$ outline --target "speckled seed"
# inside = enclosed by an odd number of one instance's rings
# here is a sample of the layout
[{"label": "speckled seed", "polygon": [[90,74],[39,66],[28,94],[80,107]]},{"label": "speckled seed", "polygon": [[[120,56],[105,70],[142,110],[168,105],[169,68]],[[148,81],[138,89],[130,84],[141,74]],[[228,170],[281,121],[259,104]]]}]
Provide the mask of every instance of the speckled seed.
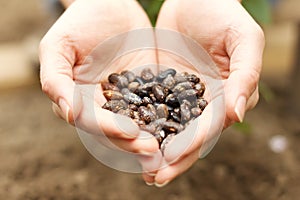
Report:
[{"label": "speckled seed", "polygon": [[186,90],[190,89],[194,88],[193,87],[192,83],[188,82],[185,81],[185,82],[178,83],[172,90],[174,93],[180,93]]},{"label": "speckled seed", "polygon": [[112,84],[108,82],[102,82],[101,85],[103,90],[108,90],[119,91],[119,88],[113,84]]},{"label": "speckled seed", "polygon": [[124,95],[124,100],[129,103],[132,104],[134,104],[138,106],[142,104],[142,99],[137,95],[133,93],[129,93]]},{"label": "speckled seed", "polygon": [[119,76],[118,78],[118,82],[116,83],[119,88],[123,88],[127,87],[129,83],[127,78],[124,76]]},{"label": "speckled seed", "polygon": [[111,90],[107,90],[103,91],[103,94],[108,101],[113,100],[119,100],[123,99],[123,96],[120,92]]},{"label": "speckled seed", "polygon": [[149,104],[148,103],[147,107],[156,117],[156,108],[153,106],[155,105]]},{"label": "speckled seed", "polygon": [[152,91],[155,97],[158,102],[164,102],[166,96],[164,90],[164,88],[162,86],[158,85],[154,85],[152,89]]},{"label": "speckled seed", "polygon": [[148,124],[146,125],[147,124],[140,126],[141,130],[143,130],[153,134],[153,132],[154,134],[156,130],[156,126],[153,124]]},{"label": "speckled seed", "polygon": [[208,103],[204,98],[201,98],[197,99],[197,104],[202,111],[203,111],[208,104]]},{"label": "speckled seed", "polygon": [[122,109],[126,109],[127,108],[127,104],[126,103],[124,100],[113,100],[106,102],[103,106],[103,107],[101,108],[109,110],[116,113],[120,110]]},{"label": "speckled seed", "polygon": [[195,107],[191,109],[191,114],[195,117],[197,117],[201,115],[202,114],[202,110],[198,107]]},{"label": "speckled seed", "polygon": [[196,102],[197,98],[196,93],[197,95],[197,91],[193,89],[188,89],[190,90],[186,90],[180,93],[178,96],[179,101],[181,101],[185,99],[191,102]]},{"label": "speckled seed", "polygon": [[151,104],[154,102],[150,99],[152,98],[147,97],[143,97],[142,101],[142,105],[145,106],[149,105],[147,104]]},{"label": "speckled seed", "polygon": [[196,84],[200,82],[200,80],[196,75],[192,74],[188,74],[187,76],[187,80]]},{"label": "speckled seed", "polygon": [[134,81],[135,79],[136,78],[134,73],[130,71],[126,70],[124,72],[123,70],[120,74],[126,77],[129,82],[130,83]]},{"label": "speckled seed", "polygon": [[128,88],[131,92],[135,93],[138,89],[138,87],[141,85],[137,82],[131,82],[130,84],[129,82]]},{"label": "speckled seed", "polygon": [[200,82],[201,83],[197,83],[194,87],[195,90],[197,90],[197,93],[198,97],[202,97],[204,93],[206,88],[205,87],[204,83]]},{"label": "speckled seed", "polygon": [[152,121],[154,121],[156,117],[154,113],[149,110],[151,109],[146,108],[148,107],[142,106],[138,108],[139,115],[141,120],[145,121],[146,124],[148,124]]},{"label": "speckled seed", "polygon": [[186,121],[190,120],[191,117],[190,106],[189,102],[185,100],[180,106],[181,114],[181,118],[183,122],[188,122]]},{"label": "speckled seed", "polygon": [[140,119],[133,119],[134,122],[139,126],[145,125],[146,124],[145,121],[144,121]]},{"label": "speckled seed", "polygon": [[137,111],[138,109],[137,105],[133,104],[129,104],[128,107],[130,110]]},{"label": "speckled seed", "polygon": [[186,77],[179,73],[178,73],[174,76],[174,80],[176,81],[176,83],[186,82],[187,81]]},{"label": "speckled seed", "polygon": [[176,83],[175,80],[171,74],[169,74],[163,81],[162,83],[165,87],[170,89],[173,88]]},{"label": "speckled seed", "polygon": [[167,106],[165,104],[161,104],[157,107],[156,111],[158,119],[159,118],[168,118],[169,114],[169,112]]},{"label": "speckled seed", "polygon": [[164,71],[162,71],[158,74],[157,79],[158,81],[162,81],[169,75],[174,76],[176,74],[176,70],[170,68]]},{"label": "speckled seed", "polygon": [[154,76],[154,75],[151,70],[150,68],[146,68],[144,69],[143,69],[141,73],[141,77],[145,82],[149,82],[153,80]]}]

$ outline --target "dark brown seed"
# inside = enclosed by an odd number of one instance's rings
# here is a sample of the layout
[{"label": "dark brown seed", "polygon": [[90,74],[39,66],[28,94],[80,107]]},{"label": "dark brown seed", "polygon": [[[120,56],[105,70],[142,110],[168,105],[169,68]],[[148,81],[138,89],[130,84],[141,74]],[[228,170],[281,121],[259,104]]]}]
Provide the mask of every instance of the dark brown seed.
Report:
[{"label": "dark brown seed", "polygon": [[103,94],[108,101],[113,100],[119,100],[123,99],[123,96],[120,92],[111,90],[107,90],[103,91]]},{"label": "dark brown seed", "polygon": [[154,75],[151,70],[150,68],[147,68],[143,69],[141,73],[141,78],[144,80],[142,81],[148,82],[152,81],[154,79]]},{"label": "dark brown seed", "polygon": [[131,82],[130,84],[129,82],[128,88],[131,92],[136,93],[136,91],[139,89],[137,88],[141,85],[137,82]]},{"label": "dark brown seed", "polygon": [[168,121],[164,123],[162,127],[163,130],[168,134],[174,133],[177,134],[177,133],[182,131],[183,130],[183,126],[180,124],[176,122],[170,121]]},{"label": "dark brown seed", "polygon": [[115,113],[116,113],[120,110],[122,109],[126,109],[127,107],[127,105],[125,101],[123,100],[113,100],[106,102],[103,106],[103,107],[101,108],[109,110]]},{"label": "dark brown seed", "polygon": [[157,109],[156,113],[158,118],[168,118],[169,114],[168,108],[165,104],[161,104],[157,107],[156,111]]},{"label": "dark brown seed", "polygon": [[132,104],[134,104],[138,106],[142,104],[142,99],[137,95],[133,93],[129,93],[124,95],[124,100],[129,103]]},{"label": "dark brown seed", "polygon": [[157,101],[162,103],[163,102],[164,102],[166,95],[164,91],[164,88],[162,86],[158,85],[154,85],[152,89],[152,91]]},{"label": "dark brown seed", "polygon": [[165,118],[161,118],[157,119],[153,122],[151,123],[158,127],[162,126],[163,123],[166,122],[167,119]]},{"label": "dark brown seed", "polygon": [[156,114],[156,109],[152,104],[148,104],[147,107],[155,116]]},{"label": "dark brown seed", "polygon": [[191,114],[195,117],[197,117],[201,115],[202,111],[199,107],[195,107],[191,109]]},{"label": "dark brown seed", "polygon": [[176,96],[174,94],[170,94],[166,97],[165,101],[167,105],[174,107],[178,107],[180,105],[178,100]]},{"label": "dark brown seed", "polygon": [[138,111],[134,111],[133,114],[133,118],[132,116],[133,119],[140,120],[140,116]]},{"label": "dark brown seed", "polygon": [[113,73],[109,75],[108,80],[109,82],[113,84],[117,84],[119,81],[119,76],[121,76],[117,73]]},{"label": "dark brown seed", "polygon": [[190,82],[192,82],[196,84],[200,82],[200,80],[196,75],[192,74],[188,74],[187,76],[187,80]]},{"label": "dark brown seed", "polygon": [[186,90],[194,88],[193,87],[193,86],[191,82],[185,82],[187,81],[179,83],[171,90],[175,93],[180,93]]},{"label": "dark brown seed", "polygon": [[113,84],[112,84],[108,82],[102,82],[101,85],[103,90],[108,90],[119,91],[119,88]]},{"label": "dark brown seed", "polygon": [[194,87],[195,90],[197,90],[197,93],[198,97],[202,97],[205,91],[205,87],[204,83],[200,82],[201,83],[197,83]]},{"label": "dark brown seed", "polygon": [[138,109],[137,105],[133,104],[129,104],[128,107],[130,110],[137,111]]},{"label": "dark brown seed", "polygon": [[146,124],[148,125],[144,125],[140,126],[141,130],[147,131],[148,132],[154,134],[156,130],[156,126],[153,124]]},{"label": "dark brown seed", "polygon": [[122,71],[120,74],[126,77],[129,82],[130,83],[134,81],[136,77],[134,73],[130,71],[124,70],[126,71]]},{"label": "dark brown seed", "polygon": [[140,108],[139,106],[138,112],[139,110],[139,115],[141,120],[145,121],[146,124],[148,124],[152,121],[154,121],[156,117],[154,113],[149,110],[151,109],[146,108],[148,107],[142,106]]},{"label": "dark brown seed", "polygon": [[173,88],[176,83],[175,80],[172,75],[169,74],[163,81],[162,83],[165,87],[170,89]]},{"label": "dark brown seed", "polygon": [[150,99],[152,98],[147,97],[143,97],[142,101],[142,105],[145,106],[149,105],[147,104],[151,104],[154,102]]},{"label": "dark brown seed", "polygon": [[132,117],[133,113],[133,111],[129,109],[124,109],[126,110],[122,109],[120,110],[116,113],[130,117]]},{"label": "dark brown seed", "polygon": [[208,103],[204,98],[200,98],[197,100],[197,104],[202,111],[203,111],[208,104]]},{"label": "dark brown seed", "polygon": [[180,123],[181,121],[181,119],[180,114],[174,112],[170,112],[170,116],[169,114],[170,119],[176,122]]},{"label": "dark brown seed", "polygon": [[176,70],[170,68],[166,70],[161,72],[158,74],[157,79],[158,81],[162,81],[169,75],[174,76],[176,74]]}]

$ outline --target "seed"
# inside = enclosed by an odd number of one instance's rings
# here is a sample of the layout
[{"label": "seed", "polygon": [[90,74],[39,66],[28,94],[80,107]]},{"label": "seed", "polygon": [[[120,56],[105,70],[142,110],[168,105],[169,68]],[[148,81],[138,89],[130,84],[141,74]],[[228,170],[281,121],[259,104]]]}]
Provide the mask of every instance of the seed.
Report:
[{"label": "seed", "polygon": [[188,89],[190,90],[186,90],[180,93],[178,96],[179,101],[181,101],[185,99],[191,102],[196,102],[197,98],[196,93],[197,95],[197,91],[193,89]]},{"label": "seed", "polygon": [[162,71],[158,74],[157,79],[158,81],[162,81],[169,75],[174,76],[176,74],[176,70],[170,68],[164,71]]},{"label": "seed", "polygon": [[137,111],[138,109],[137,105],[133,104],[129,104],[128,107],[130,110]]},{"label": "seed", "polygon": [[117,85],[119,88],[123,88],[127,87],[129,83],[127,78],[124,76],[119,76],[118,79]]},{"label": "seed", "polygon": [[156,117],[155,114],[156,113],[151,112],[150,109],[146,108],[148,107],[142,106],[138,108],[138,110],[140,118],[141,119],[144,121],[145,121],[146,124],[148,124],[152,121],[154,121]]},{"label": "seed", "polygon": [[201,83],[197,83],[194,87],[195,90],[197,90],[197,93],[198,97],[202,97],[205,91],[205,87],[204,83],[200,82]]},{"label": "seed", "polygon": [[124,72],[123,70],[120,74],[126,77],[129,82],[130,83],[134,81],[136,77],[134,73],[130,71],[126,70]]},{"label": "seed", "polygon": [[168,118],[169,114],[169,112],[167,106],[164,104],[160,104],[157,108],[157,117],[160,118]]},{"label": "seed", "polygon": [[200,82],[200,80],[196,75],[192,74],[189,74],[185,77],[187,77],[187,80],[196,84]]},{"label": "seed", "polygon": [[108,80],[109,82],[113,84],[117,84],[119,80],[119,77],[120,75],[116,73],[113,73],[109,75]]},{"label": "seed", "polygon": [[140,126],[141,130],[147,131],[148,132],[154,134],[156,130],[156,126],[153,124],[148,124],[146,125],[147,124]]},{"label": "seed", "polygon": [[149,105],[147,104],[151,104],[154,102],[150,99],[152,98],[147,97],[143,97],[142,101],[142,105],[145,106]]},{"label": "seed", "polygon": [[123,99],[123,96],[120,92],[111,90],[107,90],[103,91],[103,94],[108,101],[113,100],[119,100]]},{"label": "seed", "polygon": [[154,75],[151,70],[150,68],[146,68],[144,69],[143,69],[141,73],[141,77],[145,82],[149,82],[153,80],[154,76]]},{"label": "seed", "polygon": [[101,107],[104,109],[110,110],[111,111],[115,113],[116,113],[120,110],[122,109],[126,109],[127,107],[127,105],[125,101],[123,100],[111,100],[107,102]]},{"label": "seed", "polygon": [[182,104],[180,105],[181,115],[181,119],[185,122],[189,121],[191,117],[190,107],[190,103],[188,101],[184,100]]},{"label": "seed", "polygon": [[161,143],[160,148],[162,153],[164,153],[166,146],[169,142],[172,142],[170,141],[174,138],[175,134],[169,134]]},{"label": "seed", "polygon": [[127,88],[123,88],[121,91],[122,94],[124,95],[130,93],[130,90]]},{"label": "seed", "polygon": [[174,93],[180,93],[186,90],[191,89],[193,88],[192,83],[188,82],[185,81],[185,82],[178,83],[172,90]]},{"label": "seed", "polygon": [[138,106],[142,104],[142,100],[139,96],[135,94],[130,92],[130,93],[124,95],[124,100],[129,103],[132,104],[134,104]]},{"label": "seed", "polygon": [[135,93],[138,89],[138,87],[141,85],[137,82],[131,82],[130,84],[129,82],[128,88],[131,92]]},{"label": "seed", "polygon": [[169,116],[170,118],[171,119],[176,122],[180,123],[181,121],[181,119],[180,114],[174,112],[170,112]]},{"label": "seed", "polygon": [[201,115],[202,111],[199,107],[195,107],[191,109],[191,114],[195,117],[197,117]]},{"label": "seed", "polygon": [[108,90],[119,91],[119,88],[116,86],[108,82],[102,82],[101,85],[103,90]]},{"label": "seed", "polygon": [[144,82],[141,77],[136,77],[135,80],[135,82],[137,82],[141,85],[145,84],[144,83]]},{"label": "seed", "polygon": [[164,102],[166,95],[164,91],[164,88],[162,86],[158,85],[154,85],[152,89],[152,91],[155,97],[158,102]]},{"label": "seed", "polygon": [[176,82],[172,75],[170,73],[163,81],[162,83],[165,87],[170,89],[173,88],[176,83]]},{"label": "seed", "polygon": [[203,111],[208,104],[208,103],[204,98],[201,98],[197,99],[197,104],[202,111]]},{"label": "seed", "polygon": [[186,82],[187,80],[187,78],[183,75],[179,73],[178,73],[174,76],[174,81],[175,79],[176,83]]},{"label": "seed", "polygon": [[183,130],[183,126],[180,124],[176,122],[168,121],[164,123],[162,127],[163,130],[168,134],[174,133],[177,134],[177,133],[182,131]]},{"label": "seed", "polygon": [[166,97],[165,101],[167,105],[174,107],[178,107],[180,105],[178,100],[176,96],[174,94],[170,94]]}]

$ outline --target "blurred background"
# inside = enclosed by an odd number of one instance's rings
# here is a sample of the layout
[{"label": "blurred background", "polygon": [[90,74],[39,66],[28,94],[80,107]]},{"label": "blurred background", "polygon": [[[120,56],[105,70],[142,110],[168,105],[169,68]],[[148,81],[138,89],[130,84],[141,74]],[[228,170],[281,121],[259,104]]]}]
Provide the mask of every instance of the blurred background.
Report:
[{"label": "blurred background", "polygon": [[[261,98],[257,108],[248,113],[244,123],[235,125],[224,132],[214,150],[203,160],[198,161],[190,170],[162,189],[146,186],[138,174],[122,173],[109,168],[96,161],[85,149],[81,143],[74,128],[55,117],[51,110],[50,101],[41,91],[39,81],[38,45],[41,38],[51,26],[63,10],[55,0],[28,0],[20,2],[19,0],[0,0],[0,149],[0,199],[19,200],[47,200],[62,199],[66,200],[127,199],[166,199],[170,200],[187,199],[215,200],[222,199],[249,199],[258,200],[262,199],[295,200],[300,197],[300,150],[299,146],[300,140],[300,91],[300,0],[244,0],[243,5],[262,26],[266,36],[266,45],[261,83]],[[140,0],[153,21],[162,1]]]}]

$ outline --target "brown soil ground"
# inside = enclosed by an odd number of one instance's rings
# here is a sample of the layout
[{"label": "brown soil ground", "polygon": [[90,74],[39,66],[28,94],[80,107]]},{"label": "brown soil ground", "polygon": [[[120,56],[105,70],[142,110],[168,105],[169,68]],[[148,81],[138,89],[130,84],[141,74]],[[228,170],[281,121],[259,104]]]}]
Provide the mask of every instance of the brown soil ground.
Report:
[{"label": "brown soil ground", "polygon": [[[288,98],[285,92],[280,91],[275,93],[275,99],[270,103],[261,100],[256,109],[248,113],[246,121],[250,126],[246,132],[233,128],[226,130],[213,151],[204,160],[200,160],[187,172],[162,189],[147,186],[138,174],[128,174],[111,169],[101,164],[90,155],[81,143],[75,129],[55,117],[51,110],[50,102],[46,96],[42,94],[37,80],[35,85],[8,91],[0,91],[0,199],[15,200],[105,200],[149,200],[157,199],[178,200],[190,200],[194,199],[209,200],[298,200],[300,195],[300,151],[299,147],[300,137],[299,113],[291,114],[293,110],[289,107],[291,98],[298,106],[300,100],[298,92]],[[21,2],[17,0],[4,1],[0,0],[1,9],[0,26],[8,28],[0,30],[0,41],[19,41],[38,27],[43,27],[38,32],[45,32],[45,26],[35,11],[39,9],[36,5],[39,0],[29,0],[21,6]],[[271,151],[268,144],[273,135],[284,135],[288,142],[287,150],[278,154]],[[8,22],[12,26],[7,26]]]}]

